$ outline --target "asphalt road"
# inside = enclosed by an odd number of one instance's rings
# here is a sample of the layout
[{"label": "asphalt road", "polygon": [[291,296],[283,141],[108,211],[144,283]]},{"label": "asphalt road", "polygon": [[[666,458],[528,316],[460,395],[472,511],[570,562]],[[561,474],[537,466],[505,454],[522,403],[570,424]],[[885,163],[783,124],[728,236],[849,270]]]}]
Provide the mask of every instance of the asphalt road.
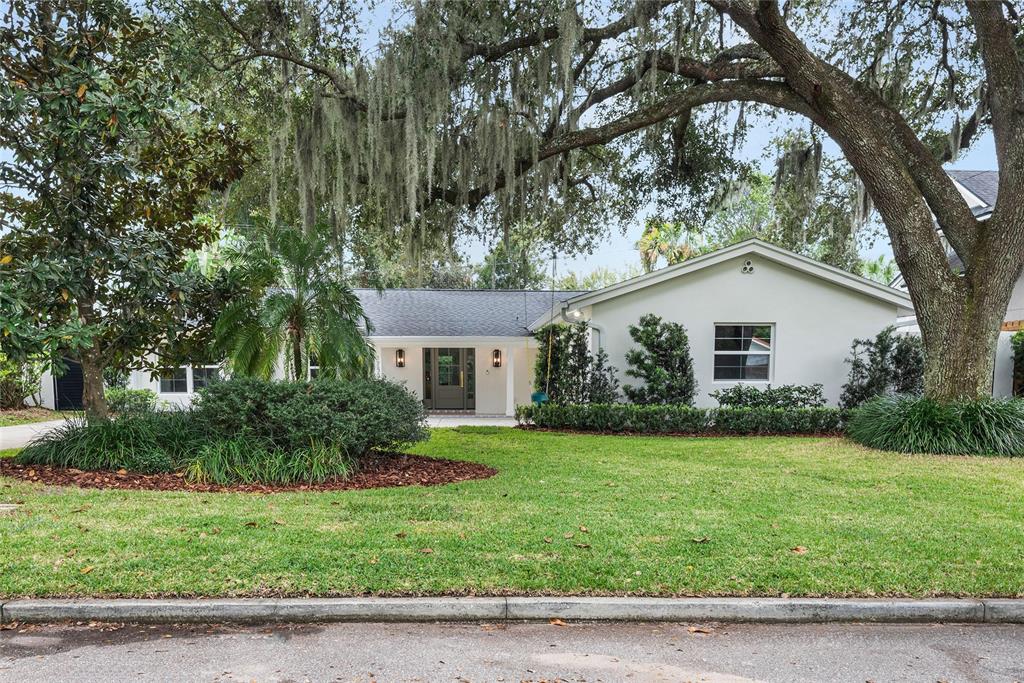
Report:
[{"label": "asphalt road", "polygon": [[207,626],[26,626],[0,631],[0,681],[385,681],[497,682],[696,681],[726,683],[745,681],[1024,681],[1024,625],[785,625],[573,624],[334,624],[261,627]]}]

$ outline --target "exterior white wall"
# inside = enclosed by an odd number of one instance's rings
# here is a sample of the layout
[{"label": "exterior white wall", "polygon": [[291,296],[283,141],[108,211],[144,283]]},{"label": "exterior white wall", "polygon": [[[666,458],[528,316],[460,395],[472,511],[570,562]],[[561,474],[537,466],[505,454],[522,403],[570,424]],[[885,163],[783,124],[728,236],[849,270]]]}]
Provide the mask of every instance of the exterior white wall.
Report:
[{"label": "exterior white wall", "polygon": [[[825,397],[832,404],[837,403],[849,369],[845,363],[853,339],[873,336],[897,320],[896,306],[831,283],[755,255],[741,255],[734,259],[595,304],[583,312],[600,330],[599,338],[623,384],[627,384],[625,354],[634,344],[628,334],[628,326],[637,322],[642,314],[651,313],[686,326],[698,385],[696,405],[713,407],[717,404],[709,393],[741,382],[714,382],[713,378],[715,324],[756,323],[774,325],[773,350],[770,373],[770,385],[823,383]],[[754,273],[741,273],[741,266],[748,259],[753,262]]]},{"label": "exterior white wall", "polygon": [[1013,390],[1013,371],[1014,365],[1012,348],[1010,341],[1014,332],[1001,332],[998,338],[993,378],[993,396],[998,397],[1011,397]]},{"label": "exterior white wall", "polygon": [[[386,378],[404,385],[420,399],[423,395],[423,355],[422,346],[383,346],[375,348],[379,359],[380,374]],[[405,368],[396,367],[395,359],[397,348],[403,348],[405,352]]]},{"label": "exterior white wall", "polygon": [[52,410],[56,410],[56,403],[54,377],[50,370],[45,370],[41,376],[40,381],[40,386],[38,392],[26,400],[26,405],[35,405]]}]

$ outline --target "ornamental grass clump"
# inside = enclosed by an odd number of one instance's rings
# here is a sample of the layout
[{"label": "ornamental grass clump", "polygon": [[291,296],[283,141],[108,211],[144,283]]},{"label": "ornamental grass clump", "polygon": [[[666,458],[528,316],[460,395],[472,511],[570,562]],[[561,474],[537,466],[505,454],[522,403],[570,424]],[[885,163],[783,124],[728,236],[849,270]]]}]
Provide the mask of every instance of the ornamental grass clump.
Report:
[{"label": "ornamental grass clump", "polygon": [[234,483],[253,484],[290,484],[295,483],[318,484],[333,478],[349,478],[356,468],[356,462],[338,446],[319,443],[294,451],[270,447],[247,438],[235,438],[214,441],[202,447],[185,465],[184,473],[187,480],[196,483],[211,483],[225,485]]},{"label": "ornamental grass clump", "polygon": [[847,427],[848,435],[857,442],[873,448],[901,452],[958,455],[983,455],[1024,456],[1024,399],[997,399],[963,400],[944,403],[927,398],[902,396],[884,396],[867,402],[852,412]]}]

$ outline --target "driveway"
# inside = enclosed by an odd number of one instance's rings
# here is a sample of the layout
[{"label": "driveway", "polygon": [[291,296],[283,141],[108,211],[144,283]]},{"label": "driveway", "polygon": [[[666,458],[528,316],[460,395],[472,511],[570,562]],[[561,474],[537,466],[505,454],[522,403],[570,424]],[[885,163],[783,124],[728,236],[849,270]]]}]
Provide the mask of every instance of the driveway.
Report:
[{"label": "driveway", "polygon": [[66,422],[62,419],[11,426],[0,427],[0,450],[23,447],[25,445],[36,436],[46,432]]},{"label": "driveway", "polygon": [[501,415],[470,415],[448,414],[428,414],[427,421],[429,428],[441,428],[465,426],[500,426],[511,427],[516,426],[517,422],[514,418]]},{"label": "driveway", "polygon": [[64,680],[85,681],[135,680],[144,681],[404,681],[431,682],[540,681],[605,682],[686,681],[710,683],[837,681],[1024,681],[1024,625],[923,625],[901,624],[789,625],[585,624],[347,624],[246,627],[210,626],[23,626],[0,632],[0,679],[23,682]]}]

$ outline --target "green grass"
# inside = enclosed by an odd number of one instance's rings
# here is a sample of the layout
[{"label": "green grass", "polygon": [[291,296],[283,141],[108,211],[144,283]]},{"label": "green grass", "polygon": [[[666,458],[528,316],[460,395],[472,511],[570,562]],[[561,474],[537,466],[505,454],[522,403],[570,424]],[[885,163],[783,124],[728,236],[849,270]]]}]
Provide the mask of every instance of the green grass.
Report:
[{"label": "green grass", "polygon": [[0,411],[0,427],[13,426],[67,418],[80,414],[73,411],[55,411],[42,408],[28,407],[28,408],[16,410],[6,410]]},{"label": "green grass", "polygon": [[0,595],[274,595],[559,593],[701,595],[1024,595],[1024,461],[998,458],[914,456],[869,451],[844,440],[808,438],[696,438],[584,436],[488,428],[437,431],[414,452],[489,463],[501,472],[492,479],[440,487],[268,495],[162,493],[56,489],[0,479],[0,502],[22,501],[23,511],[0,519]]}]

